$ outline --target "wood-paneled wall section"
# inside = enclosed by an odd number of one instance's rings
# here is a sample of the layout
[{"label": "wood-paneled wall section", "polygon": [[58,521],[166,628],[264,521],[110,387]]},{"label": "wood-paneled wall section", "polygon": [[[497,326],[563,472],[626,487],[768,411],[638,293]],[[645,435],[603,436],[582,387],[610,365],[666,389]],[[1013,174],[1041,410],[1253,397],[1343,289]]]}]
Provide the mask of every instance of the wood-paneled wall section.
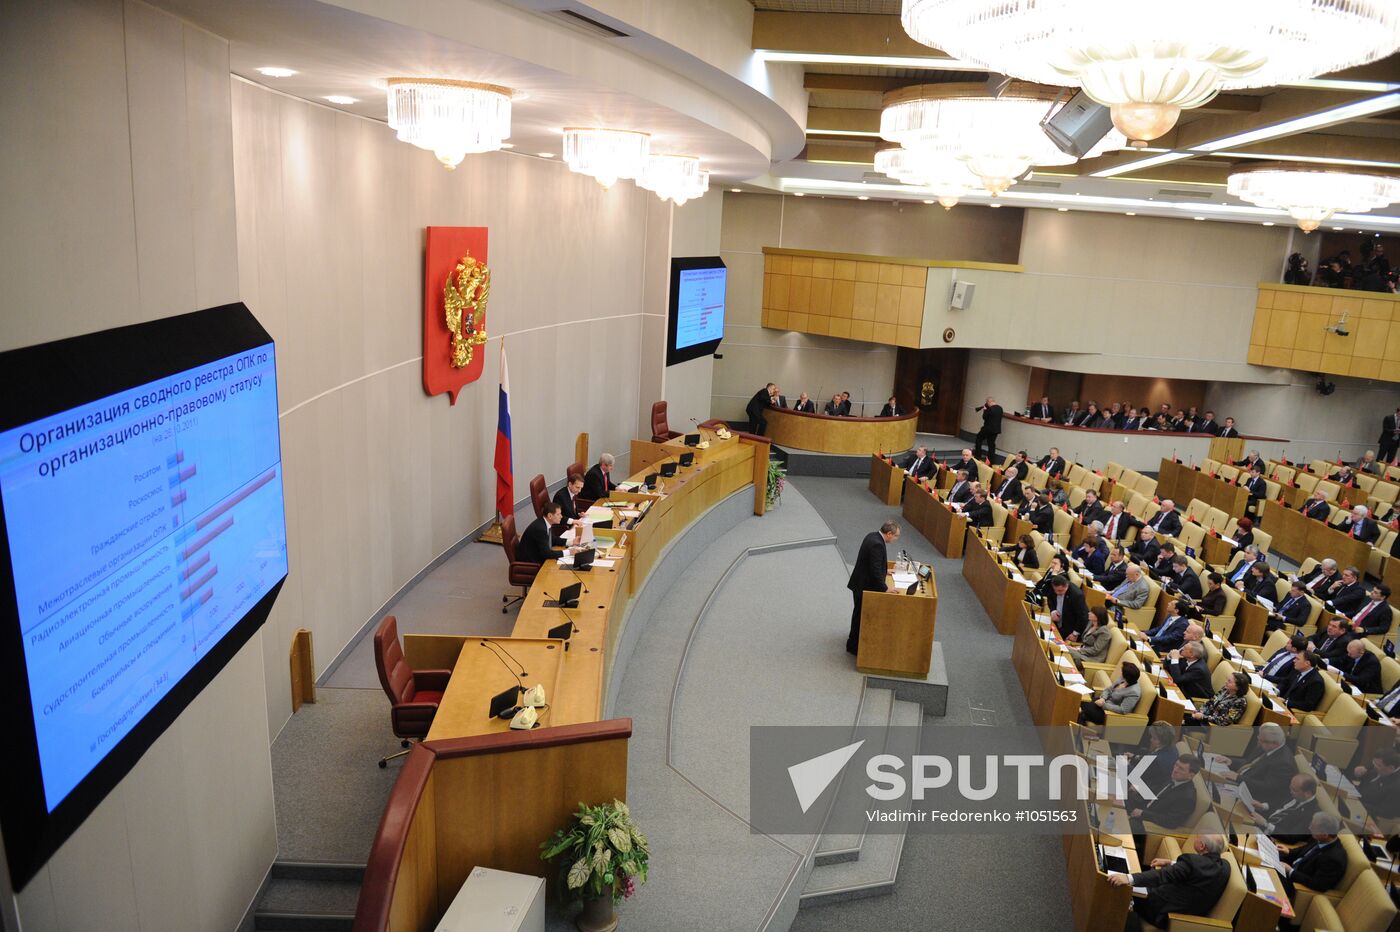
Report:
[{"label": "wood-paneled wall section", "polygon": [[765,267],[762,312],[762,326],[889,345],[912,347],[919,346],[928,266],[899,263],[874,257],[847,256],[840,254],[797,254],[792,250],[777,251],[764,247]]},{"label": "wood-paneled wall section", "polygon": [[[903,405],[921,408],[917,427],[920,432],[955,435],[958,431],[968,364],[968,351],[964,349],[920,349],[900,348],[897,355],[895,381],[895,394]],[[926,381],[933,384],[933,399],[931,405],[924,405],[922,387]]]},{"label": "wood-paneled wall section", "polygon": [[[1248,363],[1342,376],[1400,382],[1400,296],[1386,294],[1260,283],[1248,355]],[[1345,335],[1330,331],[1346,316]]]}]

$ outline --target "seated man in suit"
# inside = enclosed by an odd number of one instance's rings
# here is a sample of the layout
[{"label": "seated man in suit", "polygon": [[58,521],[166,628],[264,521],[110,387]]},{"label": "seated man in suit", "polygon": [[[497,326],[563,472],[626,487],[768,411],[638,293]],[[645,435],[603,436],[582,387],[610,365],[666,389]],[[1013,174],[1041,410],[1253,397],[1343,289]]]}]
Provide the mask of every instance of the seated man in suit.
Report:
[{"label": "seated man in suit", "polygon": [[1302,580],[1294,580],[1290,585],[1289,592],[1277,606],[1270,613],[1267,623],[1267,630],[1276,630],[1287,625],[1301,627],[1306,623],[1313,607],[1306,597],[1306,588]]},{"label": "seated man in suit", "polygon": [[1027,485],[1022,487],[1022,500],[1017,505],[1018,516],[1031,523],[1033,527],[1048,539],[1053,532],[1054,510],[1047,497],[1039,495],[1033,487]]},{"label": "seated man in suit", "polygon": [[1178,600],[1169,600],[1167,607],[1167,613],[1160,624],[1144,632],[1154,652],[1161,656],[1178,649],[1184,644],[1190,621],[1182,612],[1183,604]]},{"label": "seated man in suit", "polygon": [[1374,545],[1380,535],[1380,525],[1369,516],[1369,508],[1365,505],[1357,505],[1352,508],[1351,515],[1339,525],[1339,530],[1353,538]]},{"label": "seated man in suit", "polygon": [[994,519],[991,505],[984,489],[978,488],[973,491],[972,500],[963,507],[962,512],[968,520],[970,526],[983,528],[992,526]]},{"label": "seated man in suit", "polygon": [[842,416],[843,403],[841,393],[834,394],[831,400],[824,405],[823,413],[828,416]]},{"label": "seated man in suit", "polygon": [[1149,566],[1155,563],[1160,552],[1160,546],[1156,540],[1155,532],[1151,527],[1143,526],[1140,530],[1139,539],[1129,547],[1129,555],[1135,562]]},{"label": "seated man in suit", "polygon": [[1215,419],[1215,413],[1212,411],[1206,411],[1203,418],[1197,421],[1194,426],[1192,432],[1197,433],[1205,433],[1213,435],[1219,435],[1221,428]]},{"label": "seated man in suit", "polygon": [[561,507],[552,501],[544,506],[541,517],[536,518],[525,530],[516,546],[516,557],[519,562],[542,564],[559,558],[564,555],[564,551],[554,549],[552,540],[555,527],[559,525],[562,517]]},{"label": "seated man in suit", "polygon": [[1058,478],[1064,473],[1066,463],[1064,459],[1060,454],[1058,448],[1052,447],[1047,456],[1043,457],[1037,465],[1048,473],[1051,478]]},{"label": "seated man in suit", "polygon": [[1265,473],[1267,469],[1267,465],[1257,450],[1253,450],[1243,459],[1234,463],[1234,465],[1248,472],[1259,474]]},{"label": "seated man in suit", "polygon": [[1325,628],[1314,633],[1310,639],[1311,649],[1330,665],[1336,666],[1347,657],[1347,646],[1355,637],[1349,629],[1347,622],[1341,617],[1335,616],[1330,619]]},{"label": "seated man in suit", "polygon": [[1283,805],[1291,798],[1290,785],[1292,777],[1299,771],[1286,742],[1286,734],[1280,725],[1271,722],[1260,725],[1257,730],[1255,751],[1252,755],[1231,765],[1235,769],[1226,769],[1221,774],[1225,779],[1244,783],[1255,800],[1263,804],[1263,811],[1267,813]]},{"label": "seated man in suit", "polygon": [[1311,712],[1317,709],[1325,694],[1325,686],[1322,678],[1323,674],[1315,668],[1321,665],[1322,659],[1311,650],[1306,650],[1296,655],[1293,663],[1294,675],[1291,680],[1285,680],[1280,687],[1280,697],[1288,707],[1296,712]]},{"label": "seated man in suit", "polygon": [[746,406],[746,414],[754,434],[765,434],[767,429],[766,411],[772,408],[787,408],[786,399],[780,393],[778,387],[775,383],[768,383],[764,389],[759,389]]},{"label": "seated man in suit", "polygon": [[1248,497],[1246,505],[1246,509],[1258,514],[1260,513],[1260,504],[1268,495],[1267,481],[1261,473],[1253,472],[1241,474],[1240,486],[1245,489]]},{"label": "seated man in suit", "polygon": [[881,410],[879,417],[897,417],[904,416],[907,412],[898,402],[896,396],[891,395]]},{"label": "seated man in suit", "polygon": [[1380,750],[1373,757],[1372,764],[1358,780],[1357,786],[1360,793],[1361,801],[1368,814],[1375,818],[1390,819],[1400,817],[1400,751],[1392,747]]},{"label": "seated man in suit", "polygon": [[616,483],[612,481],[610,476],[615,463],[614,457],[608,453],[603,453],[596,464],[590,468],[585,476],[582,497],[590,501],[600,501],[608,498],[609,494],[617,488]]},{"label": "seated man in suit", "polygon": [[1141,525],[1131,513],[1126,512],[1124,503],[1120,501],[1112,501],[1108,507],[1109,513],[1104,522],[1105,527],[1104,531],[1106,539],[1112,541],[1126,540],[1132,543],[1137,539],[1136,529]]},{"label": "seated man in suit", "polygon": [[955,473],[954,481],[947,494],[947,501],[955,503],[964,503],[972,497],[972,484],[968,480],[968,472],[964,469],[958,469]]},{"label": "seated man in suit", "polygon": [[1081,410],[1080,403],[1078,400],[1073,400],[1070,405],[1063,413],[1061,420],[1062,423],[1068,426],[1077,426],[1081,423],[1085,416],[1085,412]]},{"label": "seated man in suit", "polygon": [[565,486],[555,493],[553,501],[560,506],[562,514],[561,524],[567,527],[580,520],[579,501],[584,483],[584,477],[577,473],[570,473],[567,478]]},{"label": "seated man in suit", "polygon": [[1203,594],[1199,576],[1191,569],[1188,558],[1183,554],[1175,554],[1171,560],[1170,573],[1163,577],[1164,582],[1169,580],[1180,592],[1193,600],[1201,599]]},{"label": "seated man in suit", "polygon": [[1340,580],[1338,574],[1338,564],[1332,558],[1325,558],[1310,571],[1299,578],[1309,593],[1321,599],[1328,599],[1328,592],[1332,585]]},{"label": "seated man in suit", "polygon": [[1050,610],[1050,619],[1065,640],[1078,641],[1087,624],[1087,604],[1081,591],[1064,576],[1058,576],[1051,580]]},{"label": "seated man in suit", "polygon": [[1130,823],[1134,835],[1140,837],[1144,835],[1143,823],[1149,821],[1168,829],[1184,827],[1194,812],[1197,801],[1197,788],[1194,781],[1202,766],[1200,758],[1190,753],[1179,755],[1173,766],[1170,782],[1157,791],[1156,798],[1139,807],[1129,810]]},{"label": "seated man in suit", "polygon": [[839,412],[840,416],[851,416],[852,408],[851,397],[849,391],[843,391],[840,396],[840,408]]},{"label": "seated man in suit", "polygon": [[1306,517],[1325,522],[1330,515],[1331,507],[1323,490],[1315,489],[1311,497],[1300,506],[1300,510]]},{"label": "seated man in suit", "polygon": [[1349,566],[1341,572],[1339,580],[1333,582],[1320,597],[1331,604],[1335,611],[1350,616],[1359,610],[1366,600],[1366,590],[1361,581],[1361,572],[1357,567]]},{"label": "seated man in suit", "polygon": [[1038,402],[1030,406],[1029,415],[1030,419],[1045,421],[1053,421],[1054,417],[1054,411],[1046,396],[1042,396]]},{"label": "seated man in suit", "polygon": [[1352,631],[1359,636],[1364,637],[1387,634],[1391,628],[1393,611],[1388,602],[1391,592],[1391,587],[1383,582],[1371,587],[1368,592],[1369,600],[1352,615]]},{"label": "seated man in suit", "polygon": [[1375,450],[1367,450],[1354,466],[1353,471],[1357,473],[1378,474],[1383,471],[1382,466],[1377,462]]},{"label": "seated man in suit", "polygon": [[1141,929],[1143,922],[1165,930],[1170,924],[1169,914],[1205,915],[1215,907],[1229,884],[1231,865],[1221,857],[1227,846],[1223,835],[1193,835],[1188,841],[1188,851],[1173,862],[1160,858],[1151,861],[1151,869],[1133,874],[1110,874],[1108,879],[1113,885],[1147,887],[1148,896],[1132,899],[1132,911],[1126,928]]},{"label": "seated man in suit", "polygon": [[1128,558],[1126,550],[1120,545],[1114,544],[1108,549],[1108,558],[1104,564],[1103,573],[1097,576],[1097,581],[1105,588],[1111,592],[1118,588],[1126,579],[1129,567],[1135,566]]},{"label": "seated man in suit", "polygon": [[1355,488],[1355,475],[1351,467],[1343,464],[1336,467],[1329,472],[1327,478],[1345,488]]},{"label": "seated man in suit", "polygon": [[1092,490],[1087,490],[1080,504],[1074,508],[1073,512],[1084,525],[1089,525],[1096,521],[1102,522],[1106,527],[1110,513],[1102,504],[1099,499],[1098,493]]},{"label": "seated man in suit", "polygon": [[1091,525],[1086,531],[1084,539],[1079,546],[1074,549],[1071,555],[1082,563],[1087,571],[1095,577],[1099,577],[1104,572],[1105,562],[1109,556],[1109,548],[1104,542],[1098,530]]},{"label": "seated man in suit", "polygon": [[934,473],[937,465],[935,459],[929,455],[926,445],[920,445],[915,451],[906,457],[901,465],[909,474],[916,479],[930,478]]},{"label": "seated man in suit", "polygon": [[978,478],[979,472],[972,450],[966,448],[961,451],[961,459],[951,464],[949,468],[954,471],[963,470],[967,472],[969,478]]},{"label": "seated man in suit", "polygon": [[994,497],[1008,505],[1018,502],[1023,499],[1018,471],[1016,465],[1007,466],[1002,482],[995,492]]},{"label": "seated man in suit", "polygon": [[1300,773],[1292,777],[1289,785],[1290,799],[1270,812],[1254,812],[1254,822],[1277,842],[1288,845],[1299,845],[1308,842],[1312,817],[1320,810],[1316,796],[1317,780],[1312,774]]},{"label": "seated man in suit", "polygon": [[1238,559],[1227,572],[1227,584],[1239,589],[1241,583],[1248,582],[1254,564],[1264,561],[1262,555],[1255,544],[1244,547]]},{"label": "seated man in suit", "polygon": [[1368,650],[1363,639],[1354,639],[1346,645],[1347,658],[1337,665],[1340,672],[1358,689],[1364,693],[1373,695],[1381,692],[1382,686],[1380,661],[1372,651]]},{"label": "seated man in suit", "polygon": [[1217,436],[1224,438],[1230,438],[1239,437],[1240,434],[1235,424],[1235,420],[1231,417],[1226,417],[1219,433]]},{"label": "seated man in suit", "polygon": [[1341,824],[1340,818],[1333,813],[1317,812],[1309,820],[1310,837],[1307,844],[1279,854],[1283,865],[1283,885],[1291,903],[1297,901],[1296,886],[1301,885],[1318,892],[1333,890],[1345,875],[1347,866],[1347,853],[1338,840]]},{"label": "seated man in suit", "polygon": [[1166,499],[1161,502],[1161,510],[1146,525],[1164,536],[1171,537],[1177,536],[1182,530],[1181,516],[1176,512],[1174,501]]},{"label": "seated man in suit", "polygon": [[1259,670],[1259,674],[1279,688],[1285,683],[1291,681],[1296,675],[1294,660],[1296,656],[1309,649],[1309,644],[1305,636],[1296,632],[1283,647],[1268,658]]},{"label": "seated man in suit", "polygon": [[1175,545],[1170,540],[1166,540],[1161,543],[1156,559],[1148,565],[1148,570],[1153,578],[1165,581],[1164,577],[1170,576],[1172,569],[1172,562],[1176,555]]},{"label": "seated man in suit", "polygon": [[1211,676],[1204,653],[1204,649],[1199,642],[1187,641],[1180,648],[1168,652],[1168,659],[1164,665],[1172,680],[1187,698],[1206,700],[1211,698],[1214,694],[1211,681]]},{"label": "seated man in suit", "polygon": [[1125,566],[1124,580],[1104,597],[1105,603],[1110,606],[1120,606],[1125,609],[1137,610],[1143,607],[1150,596],[1150,586],[1139,565],[1130,562]]},{"label": "seated man in suit", "polygon": [[816,407],[814,401],[813,402],[805,391],[800,394],[800,396],[793,408],[794,411],[804,413],[816,413]]}]

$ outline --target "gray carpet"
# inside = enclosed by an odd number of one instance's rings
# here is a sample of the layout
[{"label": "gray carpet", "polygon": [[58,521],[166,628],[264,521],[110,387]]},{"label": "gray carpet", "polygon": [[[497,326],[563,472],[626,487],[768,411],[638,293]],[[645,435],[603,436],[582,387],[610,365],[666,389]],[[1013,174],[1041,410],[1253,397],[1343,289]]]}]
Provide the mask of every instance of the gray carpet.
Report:
[{"label": "gray carpet", "polygon": [[[1000,929],[1071,929],[1072,924],[1060,837],[1028,835],[1011,845],[1006,838],[972,835],[946,836],[911,833],[907,838],[893,895],[832,904],[800,911],[793,932],[820,932]],[[998,634],[961,575],[961,560],[945,560],[918,531],[907,528],[892,550],[906,549],[914,558],[933,564],[939,595],[936,638],[943,648],[949,677],[949,709],[945,719],[926,718],[926,725],[1031,725],[1029,711],[1010,662],[1011,639]],[[888,518],[901,518],[899,509],[882,504],[861,481],[801,477],[793,481],[834,531],[846,563],[853,562],[862,537]]]}]

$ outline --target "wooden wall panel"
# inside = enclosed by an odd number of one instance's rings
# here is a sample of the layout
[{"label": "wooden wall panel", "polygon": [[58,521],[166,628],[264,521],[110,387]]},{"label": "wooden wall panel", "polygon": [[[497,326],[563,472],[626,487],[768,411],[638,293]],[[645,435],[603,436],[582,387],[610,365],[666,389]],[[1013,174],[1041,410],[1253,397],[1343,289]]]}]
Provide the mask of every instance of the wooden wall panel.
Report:
[{"label": "wooden wall panel", "polygon": [[[1400,382],[1400,296],[1380,293],[1260,283],[1247,360],[1253,364],[1360,378]],[[1327,331],[1339,322],[1346,315],[1346,336]]]}]

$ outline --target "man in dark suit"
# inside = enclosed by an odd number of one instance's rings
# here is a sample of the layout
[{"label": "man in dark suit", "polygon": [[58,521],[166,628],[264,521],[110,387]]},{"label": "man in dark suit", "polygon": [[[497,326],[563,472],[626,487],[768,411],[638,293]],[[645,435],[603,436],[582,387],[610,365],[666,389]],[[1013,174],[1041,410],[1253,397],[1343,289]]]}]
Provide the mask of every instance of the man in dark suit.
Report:
[{"label": "man in dark suit", "polygon": [[1029,411],[1029,417],[1036,420],[1049,421],[1053,421],[1054,417],[1054,411],[1046,396],[1042,396],[1039,402],[1031,405]]},{"label": "man in dark suit", "polygon": [[1218,435],[1221,430],[1220,426],[1215,420],[1215,415],[1213,411],[1206,411],[1203,419],[1198,420],[1194,425],[1192,431],[1194,433],[1205,433],[1213,435]]},{"label": "man in dark suit", "polygon": [[1268,496],[1267,480],[1260,474],[1251,471],[1240,484],[1246,491],[1248,498],[1246,508],[1259,514],[1260,502]]},{"label": "man in dark suit", "polygon": [[1022,486],[1022,500],[1018,505],[1018,514],[1021,519],[1030,522],[1034,528],[1048,539],[1053,532],[1054,516],[1054,510],[1047,496],[1041,496],[1031,486]]},{"label": "man in dark suit", "polygon": [[907,456],[902,464],[907,473],[916,479],[930,478],[934,473],[937,465],[935,461],[929,454],[926,446],[920,445],[915,451]]},{"label": "man in dark suit", "polygon": [[516,545],[516,557],[519,562],[542,564],[563,556],[564,551],[553,548],[554,529],[561,523],[561,507],[552,501],[544,506],[541,516],[537,518],[528,526]]},{"label": "man in dark suit", "polygon": [[1300,773],[1292,777],[1289,787],[1291,798],[1272,811],[1255,813],[1254,821],[1279,843],[1290,845],[1300,845],[1310,840],[1311,820],[1320,809],[1316,796],[1317,780],[1312,774]]},{"label": "man in dark suit", "polygon": [[1235,425],[1235,420],[1231,417],[1227,417],[1224,421],[1222,428],[1217,436],[1224,438],[1235,438],[1241,436]]},{"label": "man in dark suit", "polygon": [[947,501],[954,503],[966,503],[972,496],[972,488],[968,478],[967,470],[959,469],[955,473],[954,481],[947,494]]},{"label": "man in dark suit", "polygon": [[839,417],[843,415],[844,406],[841,393],[836,393],[824,406],[823,413],[827,416]]},{"label": "man in dark suit", "polygon": [[1140,525],[1136,518],[1125,510],[1124,502],[1114,501],[1109,504],[1107,517],[1103,519],[1105,526],[1105,538],[1111,541],[1127,540],[1131,543],[1137,539],[1137,529]]},{"label": "man in dark suit", "polygon": [[1309,518],[1325,522],[1330,515],[1331,507],[1325,496],[1325,492],[1319,489],[1314,491],[1313,495],[1300,506],[1302,513]]},{"label": "man in dark suit", "polygon": [[1296,675],[1293,658],[1309,648],[1305,635],[1295,633],[1285,646],[1268,658],[1260,669],[1259,674],[1279,688],[1285,683],[1291,681]]},{"label": "man in dark suit", "polygon": [[1169,576],[1164,576],[1163,582],[1169,581],[1183,594],[1193,600],[1199,600],[1203,595],[1200,578],[1191,568],[1187,557],[1183,554],[1177,554],[1172,557]]},{"label": "man in dark suit", "polygon": [[554,494],[553,501],[560,506],[562,515],[562,525],[569,526],[580,519],[579,500],[584,483],[584,477],[576,473],[570,473],[566,481],[566,485]]},{"label": "man in dark suit", "polygon": [[[1264,804],[1266,812],[1282,806],[1291,798],[1290,783],[1298,768],[1286,743],[1286,736],[1281,726],[1274,723],[1266,723],[1258,727],[1255,753],[1248,758],[1232,765],[1235,769],[1222,772],[1226,779],[1241,782],[1246,785],[1252,798]],[[1312,673],[1315,678],[1321,674]]]},{"label": "man in dark suit", "polygon": [[971,526],[984,528],[992,526],[994,519],[992,508],[984,490],[979,488],[973,492],[972,500],[964,505],[962,512]]},{"label": "man in dark suit", "polygon": [[1363,637],[1388,634],[1392,623],[1392,609],[1387,600],[1391,594],[1391,588],[1386,583],[1380,583],[1371,587],[1368,593],[1370,600],[1352,615],[1352,630],[1356,635]]},{"label": "man in dark suit", "polygon": [[1115,543],[1109,548],[1108,557],[1104,564],[1102,573],[1097,576],[1097,580],[1103,587],[1111,592],[1118,588],[1126,579],[1128,566],[1131,565],[1125,549]]},{"label": "man in dark suit", "polygon": [[1174,501],[1166,499],[1161,502],[1161,510],[1151,520],[1147,522],[1147,526],[1166,537],[1175,537],[1181,532],[1182,528],[1181,516],[1176,512]]},{"label": "man in dark suit", "polygon": [[1228,885],[1232,868],[1222,857],[1227,842],[1222,835],[1197,835],[1188,840],[1192,850],[1179,856],[1175,863],[1161,858],[1153,860],[1151,869],[1133,874],[1110,874],[1109,882],[1119,886],[1141,886],[1149,889],[1146,898],[1133,898],[1128,927],[1140,929],[1143,922],[1162,929],[1169,927],[1171,913],[1205,915],[1213,909]]},{"label": "man in dark suit", "polygon": [[1295,674],[1292,680],[1285,681],[1280,688],[1280,697],[1290,709],[1300,712],[1311,712],[1316,710],[1325,694],[1325,688],[1321,672],[1315,668],[1321,664],[1322,660],[1315,652],[1309,650],[1300,653],[1294,657],[1294,668]]},{"label": "man in dark suit", "polygon": [[896,396],[890,396],[886,404],[883,406],[879,415],[881,417],[899,417],[904,415],[908,412],[898,403]]},{"label": "man in dark suit", "polygon": [[1347,865],[1346,851],[1338,840],[1341,824],[1339,817],[1331,813],[1317,812],[1309,820],[1311,838],[1308,844],[1280,854],[1280,859],[1285,865],[1283,884],[1291,902],[1296,901],[1296,886],[1300,884],[1318,892],[1331,891],[1344,877]]},{"label": "man in dark suit", "polygon": [[1081,591],[1071,583],[1067,577],[1057,576],[1051,581],[1050,610],[1050,619],[1065,639],[1078,640],[1082,635],[1087,624],[1087,603]]},{"label": "man in dark suit", "polygon": [[1177,828],[1185,826],[1195,809],[1197,801],[1197,788],[1194,781],[1202,766],[1201,760],[1193,754],[1182,754],[1176,760],[1172,769],[1170,782],[1157,791],[1155,799],[1138,808],[1129,810],[1130,822],[1134,836],[1144,835],[1143,822],[1152,822],[1165,828]]},{"label": "man in dark suit", "polygon": [[1060,456],[1058,448],[1052,447],[1047,456],[1043,457],[1037,465],[1048,473],[1053,478],[1058,478],[1063,474],[1066,464],[1064,458]]},{"label": "man in dark suit", "polygon": [[1259,451],[1251,451],[1245,458],[1233,464],[1246,472],[1251,472],[1261,474],[1266,471],[1267,465],[1258,452]]},{"label": "man in dark suit", "polygon": [[1004,475],[1002,482],[993,496],[1007,505],[1016,504],[1023,499],[1022,488],[1018,473],[1017,467],[1013,465],[1008,467]]},{"label": "man in dark suit", "polygon": [[1288,625],[1299,627],[1304,625],[1311,614],[1312,606],[1306,597],[1305,584],[1300,580],[1295,580],[1290,585],[1289,592],[1271,613],[1268,623],[1270,631]]},{"label": "man in dark suit", "polygon": [[996,439],[1001,431],[1003,411],[1002,407],[996,403],[993,397],[988,396],[985,400],[983,405],[974,409],[982,413],[983,423],[974,441],[974,455],[985,446],[986,451],[985,456],[990,459],[996,456]]},{"label": "man in dark suit", "polygon": [[1350,616],[1360,609],[1366,600],[1366,590],[1360,579],[1361,573],[1357,567],[1349,567],[1341,572],[1341,579],[1327,587],[1327,591],[1322,597],[1332,605],[1338,613]]},{"label": "man in dark suit", "polygon": [[1177,686],[1187,698],[1206,700],[1214,695],[1206,658],[1202,655],[1203,649],[1198,642],[1189,641],[1182,644],[1180,648],[1169,652],[1169,659],[1164,665]]},{"label": "man in dark suit", "polygon": [[1400,407],[1397,407],[1395,413],[1387,415],[1383,418],[1382,429],[1378,442],[1378,458],[1384,462],[1393,462],[1400,451]]},{"label": "man in dark suit", "polygon": [[979,473],[972,449],[963,449],[961,452],[961,458],[949,466],[951,471],[965,470],[971,480],[978,478]]},{"label": "man in dark suit", "polygon": [[1142,429],[1144,419],[1139,414],[1137,409],[1133,408],[1128,411],[1121,428],[1126,431],[1136,431]]},{"label": "man in dark suit", "polygon": [[793,407],[794,411],[802,413],[816,413],[816,407],[814,401],[812,401],[806,392],[802,392]]},{"label": "man in dark suit", "polygon": [[1060,422],[1068,426],[1077,426],[1087,414],[1081,409],[1079,400],[1073,400],[1069,407],[1065,409]]},{"label": "man in dark suit", "polygon": [[1372,766],[1357,784],[1363,806],[1372,817],[1383,819],[1393,819],[1400,815],[1400,750],[1389,748],[1378,751],[1373,757]]},{"label": "man in dark suit", "polygon": [[1350,537],[1373,545],[1380,536],[1380,528],[1378,523],[1369,516],[1369,509],[1364,505],[1356,505],[1349,516],[1340,523],[1337,528]]},{"label": "man in dark suit", "polygon": [[615,463],[614,457],[608,453],[602,453],[598,462],[590,468],[585,476],[582,497],[589,501],[600,501],[608,498],[609,494],[617,487],[610,476]]},{"label": "man in dark suit", "polygon": [[885,584],[888,568],[887,545],[900,537],[901,527],[898,522],[891,520],[883,523],[879,531],[867,534],[861,544],[848,583],[848,589],[852,590],[854,605],[846,647],[847,652],[854,655],[858,653],[861,619],[862,600],[864,592],[895,592],[895,586]]},{"label": "man in dark suit", "polygon": [[851,416],[852,409],[851,396],[849,391],[843,391],[840,396],[839,415],[845,417]]},{"label": "man in dark suit", "polygon": [[1103,522],[1106,527],[1110,512],[1100,502],[1097,492],[1089,490],[1085,492],[1083,501],[1073,509],[1073,512],[1086,527],[1096,521]]},{"label": "man in dark suit", "polygon": [[746,413],[753,432],[757,434],[765,434],[767,426],[766,413],[770,408],[787,408],[786,399],[780,393],[778,387],[775,383],[768,383],[765,388],[756,392],[746,407]]},{"label": "man in dark suit", "polygon": [[1321,599],[1325,599],[1329,597],[1328,593],[1334,583],[1341,582],[1337,572],[1338,564],[1332,558],[1325,558],[1314,566],[1310,571],[1299,577],[1308,592]]},{"label": "man in dark suit", "polygon": [[1160,551],[1160,547],[1155,538],[1155,532],[1149,527],[1141,527],[1138,541],[1129,546],[1129,554],[1133,561],[1151,566],[1155,563]]},{"label": "man in dark suit", "polygon": [[1347,658],[1337,664],[1338,669],[1356,688],[1367,694],[1379,694],[1382,688],[1381,667],[1380,662],[1376,655],[1366,647],[1363,639],[1356,639],[1347,644]]}]

